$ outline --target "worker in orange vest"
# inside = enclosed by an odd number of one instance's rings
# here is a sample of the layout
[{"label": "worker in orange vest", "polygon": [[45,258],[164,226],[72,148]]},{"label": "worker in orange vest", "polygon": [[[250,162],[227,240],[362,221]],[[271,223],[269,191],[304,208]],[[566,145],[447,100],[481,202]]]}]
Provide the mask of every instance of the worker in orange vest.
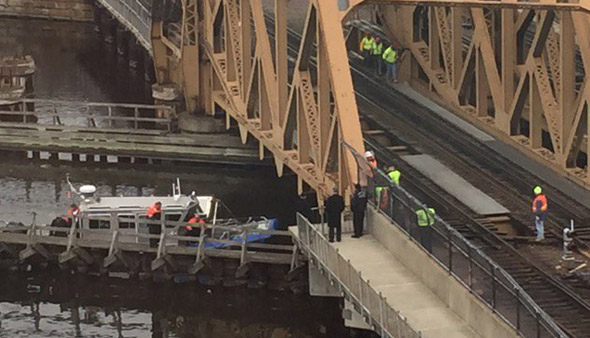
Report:
[{"label": "worker in orange vest", "polygon": [[[202,219],[198,214],[194,214],[188,221],[184,228],[179,229],[178,236],[200,237],[202,225],[206,224],[205,220]],[[190,242],[182,241],[179,245],[192,246],[195,242]]]},{"label": "worker in orange vest", "polygon": [[373,152],[372,151],[368,151],[365,153],[365,157],[372,169],[377,169],[378,164],[375,158],[375,156]]},{"label": "worker in orange vest", "polygon": [[541,186],[536,186],[533,190],[535,197],[532,204],[532,211],[535,216],[535,223],[536,227],[537,235],[536,241],[544,241],[544,223],[547,215],[548,205],[546,196],[544,195]]},{"label": "worker in orange vest", "polygon": [[[155,222],[161,219],[162,208],[162,204],[159,200],[151,206],[146,212],[146,215],[149,221],[148,226],[148,233],[151,235],[160,235],[162,230],[160,222]],[[157,247],[160,239],[154,238],[150,238],[150,247]]]},{"label": "worker in orange vest", "polygon": [[[189,220],[187,225],[185,227],[188,232],[193,231],[196,233],[195,237],[198,237],[200,234],[201,225],[202,225],[206,224],[205,220],[201,219],[199,215],[198,214],[194,214]],[[189,236],[193,236],[193,234],[188,234]]]},{"label": "worker in orange vest", "polygon": [[80,211],[79,207],[75,204],[72,204],[68,209],[64,218],[69,226],[71,226],[72,223],[76,218]]},{"label": "worker in orange vest", "polygon": [[162,203],[158,201],[149,208],[146,212],[147,217],[151,219],[154,219],[159,220],[161,216],[161,213]]}]

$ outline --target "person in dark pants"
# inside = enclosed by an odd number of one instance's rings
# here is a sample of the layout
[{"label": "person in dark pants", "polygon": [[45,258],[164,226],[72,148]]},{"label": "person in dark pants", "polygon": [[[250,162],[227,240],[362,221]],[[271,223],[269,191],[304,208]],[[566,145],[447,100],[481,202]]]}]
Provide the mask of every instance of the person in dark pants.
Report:
[{"label": "person in dark pants", "polygon": [[[149,221],[148,226],[148,233],[151,235],[161,235],[161,224],[154,222],[161,220],[162,203],[158,201],[147,210],[146,215]],[[150,247],[158,247],[159,239],[154,238],[150,238]]]},{"label": "person in dark pants", "polygon": [[353,213],[353,221],[354,233],[353,238],[359,238],[363,235],[363,231],[364,221],[367,204],[367,193],[361,187],[358,183],[355,186],[355,191],[351,201],[351,210]]},{"label": "person in dark pants", "polygon": [[429,207],[416,210],[416,221],[418,233],[419,240],[422,245],[428,252],[432,253],[432,227],[435,222],[435,209]]},{"label": "person in dark pants", "polygon": [[339,243],[341,240],[341,215],[344,210],[345,206],[343,197],[338,194],[338,189],[334,187],[333,193],[326,201],[325,205],[325,209],[327,214],[327,219],[329,230],[329,242],[334,242],[334,236],[336,233],[336,239]]},{"label": "person in dark pants", "polygon": [[365,35],[361,41],[360,46],[360,51],[364,59],[364,63],[366,67],[371,67],[372,61],[373,56],[372,55],[373,45],[375,41],[373,37],[370,32],[366,31]]}]

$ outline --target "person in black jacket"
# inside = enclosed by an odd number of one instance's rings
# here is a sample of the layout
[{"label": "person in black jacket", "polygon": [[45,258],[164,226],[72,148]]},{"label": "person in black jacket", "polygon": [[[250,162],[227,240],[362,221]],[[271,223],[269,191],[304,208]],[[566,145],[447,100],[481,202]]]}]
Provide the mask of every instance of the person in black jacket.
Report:
[{"label": "person in black jacket", "polygon": [[344,200],[342,196],[338,194],[338,189],[334,187],[333,193],[326,201],[325,205],[325,209],[327,214],[327,221],[329,229],[329,242],[334,242],[334,236],[336,232],[336,239],[339,243],[341,240],[341,215],[344,210],[345,206]]},{"label": "person in black jacket", "polygon": [[351,210],[353,213],[353,221],[354,233],[353,238],[359,238],[363,235],[363,231],[364,221],[367,204],[367,193],[361,187],[358,183],[355,186],[355,191],[351,201]]}]

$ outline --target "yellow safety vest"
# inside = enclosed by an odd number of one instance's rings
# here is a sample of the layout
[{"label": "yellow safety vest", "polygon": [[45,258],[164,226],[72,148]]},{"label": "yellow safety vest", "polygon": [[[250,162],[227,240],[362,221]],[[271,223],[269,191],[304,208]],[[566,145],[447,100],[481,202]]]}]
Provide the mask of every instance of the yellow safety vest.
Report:
[{"label": "yellow safety vest", "polygon": [[382,55],[383,49],[383,43],[381,42],[377,44],[375,41],[372,46],[372,54],[375,55]]},{"label": "yellow safety vest", "polygon": [[387,174],[389,178],[393,181],[394,184],[399,185],[400,183],[401,173],[399,170],[396,170],[392,171]]},{"label": "yellow safety vest", "polygon": [[386,49],[382,56],[383,59],[388,63],[395,63],[397,60],[397,51],[390,46],[390,47]]},{"label": "yellow safety vest", "polygon": [[361,51],[368,50],[372,50],[374,42],[374,38],[371,37],[371,38],[364,37],[361,41]]},{"label": "yellow safety vest", "polygon": [[422,227],[429,226],[433,225],[435,220],[434,215],[435,217],[435,210],[432,208],[428,208],[428,212],[427,213],[424,209],[420,209],[416,211],[417,221],[418,226]]}]

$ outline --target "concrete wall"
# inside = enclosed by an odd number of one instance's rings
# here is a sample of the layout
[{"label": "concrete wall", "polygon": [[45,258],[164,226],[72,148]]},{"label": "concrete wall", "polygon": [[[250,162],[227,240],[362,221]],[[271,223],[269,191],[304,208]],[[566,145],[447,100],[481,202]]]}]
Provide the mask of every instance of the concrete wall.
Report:
[{"label": "concrete wall", "polygon": [[93,12],[92,0],[0,0],[0,16],[19,16],[26,17],[43,18],[61,20],[88,21],[92,21],[94,17]]},{"label": "concrete wall", "polygon": [[374,208],[369,208],[367,215],[367,229],[370,233],[427,286],[446,304],[472,328],[482,337],[486,338],[511,337],[519,337],[515,330],[508,325],[485,304],[470,293],[468,289],[461,284],[423,251],[417,244],[408,240],[408,236],[391,223],[389,219],[377,212]]}]

